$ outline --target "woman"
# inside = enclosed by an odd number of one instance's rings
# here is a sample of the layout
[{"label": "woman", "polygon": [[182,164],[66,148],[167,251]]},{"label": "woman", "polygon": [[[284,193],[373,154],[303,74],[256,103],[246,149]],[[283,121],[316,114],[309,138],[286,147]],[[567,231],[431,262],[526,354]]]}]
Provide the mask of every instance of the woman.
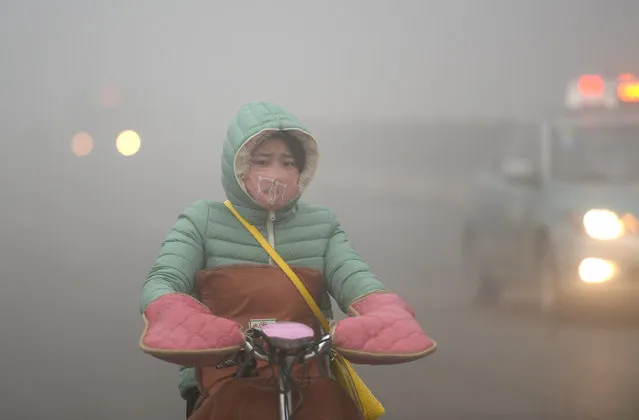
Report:
[{"label": "woman", "polygon": [[[234,366],[194,368],[190,366],[214,366],[239,350],[243,343],[243,330],[274,321],[299,321],[319,330],[317,321],[297,290],[283,272],[223,203],[199,200],[184,210],[162,244],[159,254],[142,288],[140,308],[146,324],[140,344],[144,351],[163,360],[183,365],[180,380],[181,395],[187,400],[187,418],[231,420],[230,413],[244,402],[273,399],[259,408],[259,419],[276,418],[276,412],[266,414],[275,404],[276,394],[264,394],[247,384],[267,380],[272,371],[262,366],[258,367],[259,378],[232,381]],[[329,209],[300,202],[300,196],[312,179],[318,164],[318,151],[315,139],[295,117],[277,105],[261,102],[244,104],[230,125],[223,147],[221,178],[227,197],[240,214],[258,229],[301,279],[328,318],[333,318],[329,294],[350,317],[334,324],[332,335],[335,346],[354,362],[372,364],[395,363],[414,360],[432,352],[435,346],[415,320],[411,307],[402,299],[388,290],[354,251],[335,216]],[[324,418],[331,409],[340,410],[341,419],[359,418],[348,396],[316,362],[314,375],[303,396],[307,414],[297,418]],[[198,408],[192,416],[189,412],[199,394]],[[242,418],[254,418],[245,412]]]}]

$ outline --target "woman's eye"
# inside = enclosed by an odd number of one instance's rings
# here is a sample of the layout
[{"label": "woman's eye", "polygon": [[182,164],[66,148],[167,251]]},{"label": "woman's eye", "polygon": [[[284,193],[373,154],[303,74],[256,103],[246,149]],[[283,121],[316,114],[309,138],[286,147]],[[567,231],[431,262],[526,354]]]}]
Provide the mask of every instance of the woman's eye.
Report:
[{"label": "woman's eye", "polygon": [[263,166],[267,165],[267,161],[263,160],[256,160],[258,161],[253,161],[253,164],[260,166]]},{"label": "woman's eye", "polygon": [[285,166],[295,166],[295,162],[285,162]]}]

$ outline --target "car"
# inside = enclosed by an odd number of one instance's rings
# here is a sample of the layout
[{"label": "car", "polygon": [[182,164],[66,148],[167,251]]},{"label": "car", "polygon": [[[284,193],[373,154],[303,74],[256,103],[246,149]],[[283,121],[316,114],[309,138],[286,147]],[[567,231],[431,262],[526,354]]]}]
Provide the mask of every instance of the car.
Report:
[{"label": "car", "polygon": [[597,75],[584,75],[569,83],[566,98],[566,109],[545,118],[519,123],[497,162],[479,172],[472,183],[462,231],[462,254],[465,277],[475,285],[475,300],[482,304],[495,304],[509,291],[532,298],[544,313],[553,314],[574,305],[639,305],[639,80],[627,76],[609,80]]}]

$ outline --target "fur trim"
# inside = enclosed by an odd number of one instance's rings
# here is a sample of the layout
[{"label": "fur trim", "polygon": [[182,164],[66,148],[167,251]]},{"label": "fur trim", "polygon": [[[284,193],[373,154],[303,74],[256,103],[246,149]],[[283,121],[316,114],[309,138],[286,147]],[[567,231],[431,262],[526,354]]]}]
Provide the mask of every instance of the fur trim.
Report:
[{"label": "fur trim", "polygon": [[[309,133],[300,129],[285,129],[282,131],[287,131],[298,139],[304,149],[306,156],[306,166],[300,174],[298,195],[301,195],[304,190],[311,182],[315,174],[319,157],[318,149],[316,141],[313,136]],[[251,155],[255,148],[264,141],[270,138],[281,130],[269,129],[261,131],[247,139],[242,145],[236,154],[234,162],[234,168],[236,179],[241,188],[248,194],[244,181],[244,177],[249,167]]]}]

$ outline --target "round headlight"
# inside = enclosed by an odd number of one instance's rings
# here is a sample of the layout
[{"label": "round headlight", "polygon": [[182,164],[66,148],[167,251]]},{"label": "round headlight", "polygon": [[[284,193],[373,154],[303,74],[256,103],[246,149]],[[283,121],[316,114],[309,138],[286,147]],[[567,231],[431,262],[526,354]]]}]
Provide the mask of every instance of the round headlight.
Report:
[{"label": "round headlight", "polygon": [[589,211],[584,215],[583,220],[584,227],[587,234],[594,239],[605,240],[617,239],[624,234],[624,225],[616,213],[608,210],[593,209]]},{"label": "round headlight", "polygon": [[616,265],[613,262],[597,258],[587,258],[582,260],[578,268],[580,278],[585,283],[603,283],[610,280],[615,276],[617,269]]}]

